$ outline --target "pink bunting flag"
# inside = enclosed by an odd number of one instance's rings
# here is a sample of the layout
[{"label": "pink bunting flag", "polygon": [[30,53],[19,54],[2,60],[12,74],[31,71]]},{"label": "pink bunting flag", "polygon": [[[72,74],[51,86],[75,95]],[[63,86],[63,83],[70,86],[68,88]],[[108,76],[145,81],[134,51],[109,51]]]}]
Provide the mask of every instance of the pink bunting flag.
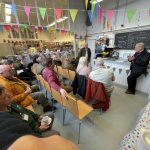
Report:
[{"label": "pink bunting flag", "polygon": [[13,25],[13,27],[14,31],[19,32],[19,28],[18,25]]},{"label": "pink bunting flag", "polygon": [[110,22],[115,13],[115,10],[113,9],[111,10],[107,10],[106,14],[107,16],[108,21]]},{"label": "pink bunting flag", "polygon": [[31,8],[30,6],[24,6],[24,10],[26,15],[28,16],[26,17],[29,17]]},{"label": "pink bunting flag", "polygon": [[35,29],[35,26],[31,26],[31,29],[34,33]]},{"label": "pink bunting flag", "polygon": [[60,19],[62,15],[62,9],[55,9],[55,11],[56,19]]},{"label": "pink bunting flag", "polygon": [[103,18],[103,11],[101,7],[99,7],[98,12],[98,22],[101,23]]}]

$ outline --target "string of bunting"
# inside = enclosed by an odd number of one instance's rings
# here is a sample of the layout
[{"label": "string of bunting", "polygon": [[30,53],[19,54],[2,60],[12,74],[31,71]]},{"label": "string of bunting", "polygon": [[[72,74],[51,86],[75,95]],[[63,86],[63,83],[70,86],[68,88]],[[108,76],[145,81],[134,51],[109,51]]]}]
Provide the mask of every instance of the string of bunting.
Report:
[{"label": "string of bunting", "polygon": [[86,39],[87,37],[87,35],[83,36],[84,35],[78,35],[71,31],[69,31],[58,29],[54,29],[44,26],[29,26],[25,24],[17,25],[10,25],[4,24],[6,25],[0,25],[0,32],[4,32],[4,30],[5,28],[5,31],[10,32],[11,30],[12,29],[17,32],[19,33],[19,31],[24,32],[24,30],[28,28],[30,30],[34,32],[34,31],[38,31],[39,33],[43,32],[47,32],[47,30],[50,34],[52,32],[61,33],[62,36],[75,36],[76,39]]},{"label": "string of bunting", "polygon": [[[54,14],[56,19],[60,19],[62,16],[64,10],[68,10],[70,13],[71,18],[73,23],[74,23],[76,18],[79,11],[86,11],[88,14],[90,20],[92,23],[93,18],[96,17],[97,17],[99,23],[103,22],[102,21],[103,16],[105,16],[107,21],[110,22],[115,15],[117,11],[125,11],[125,9],[121,10],[110,9],[104,10],[103,9],[98,3],[96,5],[95,0],[91,0],[91,10],[87,10],[69,9],[54,8],[36,7],[32,7],[28,5],[24,6],[20,6],[23,7],[24,9],[24,11],[26,15],[29,19],[30,15],[32,8],[38,8],[39,12],[40,15],[43,20],[45,19],[47,10],[49,9],[53,9],[54,10]],[[140,10],[130,8],[126,10],[126,14],[128,19],[128,22],[131,23],[131,22],[135,16],[139,11],[143,11],[147,10],[147,13],[150,18],[150,9],[146,9]],[[21,7],[18,5],[17,5],[14,3],[12,3],[11,8],[12,15],[18,14],[17,13],[16,5],[17,6]],[[87,9],[88,0],[85,0],[85,5]],[[0,8],[1,6],[4,3],[0,3]]]},{"label": "string of bunting", "polygon": [[[113,9],[103,10],[103,8],[97,3],[96,5],[95,0],[91,0],[91,10],[84,10],[72,9],[51,8],[37,7],[40,15],[43,21],[46,17],[47,13],[46,13],[48,9],[52,9],[54,10],[54,14],[56,19],[60,19],[62,16],[64,10],[68,10],[70,14],[70,18],[71,18],[74,24],[79,11],[86,11],[88,15],[91,22],[93,21],[94,17],[97,17],[99,24],[103,23],[102,25],[104,30],[105,29],[110,29],[110,25],[112,21],[112,19],[115,15],[117,11],[123,11],[121,10],[117,10]],[[18,33],[20,28],[20,31],[24,31],[28,26],[26,25],[12,25],[3,24],[5,25],[0,25],[0,32],[3,32],[3,26],[5,30],[9,32],[11,30],[11,26]],[[137,12],[137,9],[132,9],[130,8],[126,10],[127,18],[128,18],[128,22],[131,23],[133,19],[139,10]],[[49,28],[44,26],[45,27],[37,26],[39,27],[33,26],[31,26],[32,31],[33,31],[37,30],[39,33],[48,31],[51,32],[51,28],[50,30]],[[24,8],[24,11],[29,21],[30,15],[30,11],[31,13],[32,8],[36,8],[36,7],[32,7],[28,5],[24,6],[20,6],[22,7]],[[17,13],[17,6],[19,6],[14,3],[12,3],[11,8],[12,15],[16,15]],[[59,29],[58,30],[57,32],[61,32],[63,36],[64,35],[68,34],[71,35],[69,32],[71,31],[67,31]],[[87,36],[83,36],[79,35],[79,36],[74,33],[75,37],[78,38],[87,38]],[[85,0],[85,4],[86,8],[87,9],[88,1],[89,0]],[[148,13],[147,13],[149,16],[150,18],[150,9],[146,9]],[[0,3],[0,13],[2,13],[1,10],[2,4],[4,4],[5,3]],[[144,10],[145,12],[145,9]]]}]

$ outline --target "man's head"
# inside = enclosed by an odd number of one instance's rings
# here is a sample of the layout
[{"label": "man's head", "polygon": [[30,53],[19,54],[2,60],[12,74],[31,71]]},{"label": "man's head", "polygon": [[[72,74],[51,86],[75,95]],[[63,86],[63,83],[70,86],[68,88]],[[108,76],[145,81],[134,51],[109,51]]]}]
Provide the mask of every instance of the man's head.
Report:
[{"label": "man's head", "polygon": [[54,68],[54,63],[52,58],[48,58],[46,61],[45,66],[52,69]]},{"label": "man's head", "polygon": [[85,48],[88,48],[88,44],[86,42],[85,44]]},{"label": "man's head", "polygon": [[8,79],[12,79],[13,75],[12,68],[8,65],[0,65],[0,75],[1,75],[6,78]]},{"label": "man's head", "polygon": [[104,66],[104,61],[102,57],[98,57],[96,60],[96,66],[99,67],[100,66]]},{"label": "man's head", "polygon": [[7,92],[4,87],[0,86],[0,111],[4,111],[7,107],[7,106],[11,104],[11,100],[12,101],[10,96]]},{"label": "man's head", "polygon": [[135,51],[138,52],[142,52],[144,49],[144,43],[140,42],[142,43],[137,43],[135,46]]}]

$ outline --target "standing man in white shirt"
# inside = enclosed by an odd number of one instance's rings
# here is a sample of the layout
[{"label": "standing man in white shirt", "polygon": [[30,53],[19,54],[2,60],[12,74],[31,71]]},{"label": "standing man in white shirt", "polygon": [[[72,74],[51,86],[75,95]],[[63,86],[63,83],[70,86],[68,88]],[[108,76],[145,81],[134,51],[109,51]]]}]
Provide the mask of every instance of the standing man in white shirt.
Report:
[{"label": "standing man in white shirt", "polygon": [[91,60],[91,51],[89,47],[88,49],[88,44],[86,42],[84,47],[80,49],[80,51],[78,55],[78,60],[81,59],[79,58],[84,56],[88,59],[87,60],[89,64]]}]

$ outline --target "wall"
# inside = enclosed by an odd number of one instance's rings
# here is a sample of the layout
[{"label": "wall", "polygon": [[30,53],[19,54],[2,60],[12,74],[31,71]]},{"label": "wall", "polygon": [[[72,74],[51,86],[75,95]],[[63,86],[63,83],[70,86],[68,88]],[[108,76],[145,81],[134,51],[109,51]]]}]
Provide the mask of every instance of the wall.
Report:
[{"label": "wall", "polygon": [[[114,35],[114,36],[110,36],[112,37],[112,44],[114,42],[115,33],[121,32],[125,32],[133,30],[145,30],[147,25],[150,30],[150,18],[148,12],[150,4],[150,1],[148,0],[107,0],[102,1],[100,4],[103,9],[103,15],[107,16],[106,15],[106,10],[109,9],[113,9],[118,10],[115,16],[114,15],[110,23],[110,30],[105,30],[107,29],[102,27],[104,26],[103,23],[104,23],[103,20],[101,24],[98,23],[98,21],[97,16],[94,17],[92,22],[92,26],[88,27],[87,30],[89,36],[91,36],[88,39],[89,46],[92,50],[92,53],[94,53],[95,47],[95,41],[98,37],[99,35],[103,35],[107,34],[109,37],[109,34]],[[128,8],[137,9],[137,12],[130,24],[128,21],[128,19],[126,13],[127,9],[130,9]],[[127,50],[121,50],[120,52],[120,56],[123,57],[126,55],[127,55]],[[129,50],[128,53],[133,53],[133,52]],[[124,27],[120,27],[123,23]],[[128,2],[126,7],[126,1]],[[118,1],[118,3],[116,2]]]},{"label": "wall", "polygon": [[[126,6],[126,0],[118,0],[118,3],[115,2],[117,2],[116,0],[112,0],[109,4],[107,0],[101,3],[100,4],[103,9],[103,16],[106,16],[106,10],[109,9],[113,9],[117,10],[115,17],[114,15],[110,23],[110,30],[107,30],[103,28],[103,20],[101,24],[98,23],[97,18],[98,17],[94,17],[93,21],[92,22],[92,26],[88,27],[88,34],[100,33],[105,31],[118,30],[122,30],[128,28],[138,27],[141,26],[150,25],[149,20],[150,19],[148,13],[149,8],[150,4],[150,1],[148,0],[128,0],[127,7]],[[132,21],[129,24],[128,19],[126,13],[127,9],[130,9],[128,8],[137,9],[136,15],[134,16]],[[124,26],[125,27],[121,27],[122,23]],[[106,3],[107,1],[107,5]]]},{"label": "wall", "polygon": [[85,10],[85,4],[84,0],[69,0],[69,9],[77,9],[79,10],[77,15],[76,18],[75,23],[72,22],[71,17],[70,20],[70,30],[74,32],[79,35],[86,35],[87,29],[87,28],[85,24],[86,16],[86,12],[81,10]]}]

